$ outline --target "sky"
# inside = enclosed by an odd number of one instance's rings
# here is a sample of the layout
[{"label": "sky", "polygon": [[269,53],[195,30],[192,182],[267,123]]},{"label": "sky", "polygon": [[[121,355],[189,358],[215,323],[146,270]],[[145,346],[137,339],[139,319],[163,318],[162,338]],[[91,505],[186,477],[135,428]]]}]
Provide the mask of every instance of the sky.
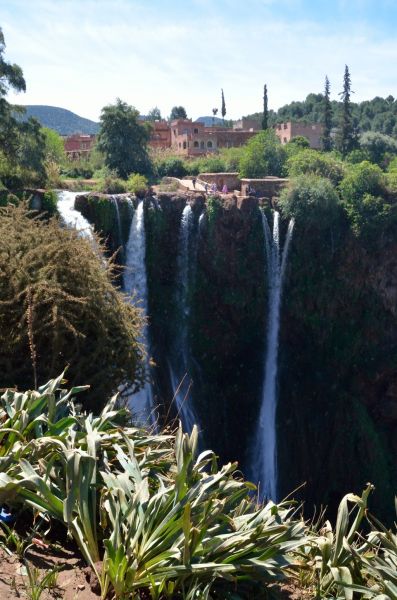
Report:
[{"label": "sky", "polygon": [[158,106],[163,116],[168,116],[173,105],[183,105],[191,118],[212,114],[212,108],[221,108],[221,89],[225,90],[226,118],[236,118],[262,110],[263,84],[268,86],[269,108],[275,109],[294,100],[302,100],[310,93],[323,91],[325,74],[331,81],[331,98],[337,99],[341,90],[345,63],[350,67],[354,102],[397,93],[397,0],[0,0],[0,22],[6,41],[5,59],[22,67],[27,85],[26,94],[8,94],[9,101],[21,104],[44,104],[66,108],[84,117],[99,121],[101,108],[119,98],[146,114],[153,106]]}]

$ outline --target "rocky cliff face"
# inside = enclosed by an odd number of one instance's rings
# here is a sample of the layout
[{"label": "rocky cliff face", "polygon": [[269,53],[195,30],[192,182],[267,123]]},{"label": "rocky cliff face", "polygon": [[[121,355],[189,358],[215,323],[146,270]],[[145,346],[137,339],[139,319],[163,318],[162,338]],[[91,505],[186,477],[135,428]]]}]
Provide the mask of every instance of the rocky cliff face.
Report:
[{"label": "rocky cliff face", "polygon": [[[308,507],[323,504],[334,506],[344,492],[357,491],[370,479],[378,488],[373,500],[381,514],[391,510],[393,493],[397,482],[397,234],[388,231],[371,245],[360,242],[353,234],[343,215],[330,228],[301,228],[297,221],[289,255],[281,314],[279,369],[278,448],[281,495],[286,494],[305,481],[306,487],[302,494]],[[255,199],[222,201],[195,196],[160,194],[155,201],[146,199],[145,217],[147,237],[146,257],[149,293],[150,330],[155,368],[157,401],[164,405],[163,416],[176,414],[171,404],[172,392],[167,364],[179,324],[175,301],[176,295],[179,227],[183,209],[187,200],[192,204],[197,241],[195,274],[189,288],[190,310],[189,335],[191,354],[188,377],[193,381],[191,392],[205,443],[214,448],[224,460],[239,460],[243,469],[248,469],[250,458],[248,451],[259,411],[264,360],[267,295],[262,230],[258,203]],[[79,201],[84,213],[105,234],[113,251],[116,243],[114,208],[103,196]],[[124,242],[131,218],[131,202],[121,218]],[[198,219],[203,210],[205,214],[198,228]]]}]

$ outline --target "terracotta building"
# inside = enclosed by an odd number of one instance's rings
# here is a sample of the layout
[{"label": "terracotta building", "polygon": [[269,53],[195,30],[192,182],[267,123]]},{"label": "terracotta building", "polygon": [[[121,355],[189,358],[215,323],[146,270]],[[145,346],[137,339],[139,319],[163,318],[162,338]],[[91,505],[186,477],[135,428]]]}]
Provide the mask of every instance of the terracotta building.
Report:
[{"label": "terracotta building", "polygon": [[153,122],[150,122],[152,129],[149,141],[149,146],[156,148],[169,148],[171,145],[171,130],[169,124],[165,121],[161,120],[157,120]]},{"label": "terracotta building", "polygon": [[309,141],[310,147],[316,149],[321,149],[322,145],[321,140],[323,134],[324,128],[322,124],[310,124],[286,122],[274,126],[276,134],[279,138],[282,144],[287,144],[294,136],[305,136]]},{"label": "terracotta building", "polygon": [[89,155],[94,145],[97,136],[93,135],[74,134],[69,136],[64,139],[64,146],[67,157],[71,160],[76,160],[82,158],[88,158]]},{"label": "terracotta building", "polygon": [[220,148],[234,147],[243,145],[247,142],[249,138],[257,133],[253,130],[232,129],[218,126],[210,127],[206,127],[202,122],[194,122],[190,119],[177,119],[171,123],[171,146],[174,151],[179,154],[193,156],[205,154],[215,151]]}]

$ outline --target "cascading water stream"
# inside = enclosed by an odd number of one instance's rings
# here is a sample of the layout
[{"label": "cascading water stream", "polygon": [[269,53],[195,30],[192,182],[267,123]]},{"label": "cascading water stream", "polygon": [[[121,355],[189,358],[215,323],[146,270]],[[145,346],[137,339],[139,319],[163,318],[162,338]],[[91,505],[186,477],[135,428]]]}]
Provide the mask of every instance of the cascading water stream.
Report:
[{"label": "cascading water stream", "polygon": [[121,220],[118,202],[117,197],[113,196],[111,196],[111,200],[115,208],[117,221],[117,222],[118,244],[123,248],[122,230],[121,225]]},{"label": "cascading water stream", "polygon": [[[146,265],[145,261],[146,251],[146,242],[144,216],[144,202],[140,201],[137,208],[134,213],[130,228],[129,237],[125,252],[126,256],[126,268],[123,275],[124,291],[129,295],[133,297],[133,303],[138,305],[143,311],[145,318],[148,313]],[[148,381],[143,388],[134,394],[129,396],[129,401],[130,407],[140,424],[146,425],[150,424],[155,425],[154,403],[152,385]],[[145,347],[148,357],[150,352],[148,325],[146,324],[143,329],[142,335],[140,341]],[[146,366],[146,373],[150,374],[149,361],[147,357]]]},{"label": "cascading water stream", "polygon": [[194,413],[189,396],[191,384],[188,374],[189,357],[188,326],[190,312],[189,299],[189,275],[194,272],[194,267],[191,263],[190,256],[196,258],[196,252],[191,250],[194,245],[191,236],[193,228],[193,211],[188,203],[183,210],[180,226],[178,245],[177,278],[177,285],[178,327],[174,342],[173,356],[169,362],[170,377],[177,409],[185,430],[190,432],[197,421]]},{"label": "cascading water stream", "polygon": [[92,228],[91,224],[87,221],[79,211],[74,208],[74,205],[76,196],[81,194],[84,192],[72,192],[63,190],[57,192],[58,198],[57,208],[62,220],[66,226],[77,229],[82,237],[93,239]]},{"label": "cascading water stream", "polygon": [[289,223],[281,257],[280,253],[279,228],[279,213],[274,210],[273,233],[271,233],[266,217],[262,212],[262,221],[264,234],[265,250],[267,261],[268,297],[267,342],[262,395],[259,422],[255,447],[254,471],[256,475],[256,479],[260,481],[260,496],[277,501],[277,456],[276,433],[277,383],[278,353],[278,344],[282,287],[289,247],[292,236],[294,224],[293,219]]}]

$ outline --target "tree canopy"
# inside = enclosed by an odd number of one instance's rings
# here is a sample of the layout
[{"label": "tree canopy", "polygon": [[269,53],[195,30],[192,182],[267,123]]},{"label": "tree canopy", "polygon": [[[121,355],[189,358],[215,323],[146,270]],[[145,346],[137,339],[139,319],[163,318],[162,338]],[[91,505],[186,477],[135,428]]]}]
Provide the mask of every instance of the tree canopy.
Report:
[{"label": "tree canopy", "polygon": [[187,117],[187,113],[184,107],[182,106],[174,106],[171,111],[171,113],[169,119],[171,120],[182,119],[186,119]]},{"label": "tree canopy", "polygon": [[139,111],[118,98],[115,105],[106,105],[102,110],[100,120],[100,132],[98,138],[98,150],[103,153],[106,165],[120,176],[126,180],[131,173],[147,174],[150,170],[150,162],[147,150],[147,144],[149,137],[149,131],[138,122]]},{"label": "tree canopy", "polygon": [[7,62],[4,57],[5,47],[5,41],[3,33],[0,27],[0,178],[3,185],[15,188],[25,184],[40,184],[44,183],[46,176],[44,165],[45,156],[44,147],[45,142],[40,125],[34,118],[27,121],[21,121],[18,117],[24,110],[20,107],[13,106],[6,99],[6,95],[10,89],[19,92],[26,91],[26,85],[22,70],[18,65]]},{"label": "tree canopy", "polygon": [[284,164],[287,156],[285,148],[281,144],[277,136],[273,130],[266,130],[259,133],[250,139],[247,144],[240,160],[240,177],[259,178],[269,175],[276,176],[282,176]]}]

